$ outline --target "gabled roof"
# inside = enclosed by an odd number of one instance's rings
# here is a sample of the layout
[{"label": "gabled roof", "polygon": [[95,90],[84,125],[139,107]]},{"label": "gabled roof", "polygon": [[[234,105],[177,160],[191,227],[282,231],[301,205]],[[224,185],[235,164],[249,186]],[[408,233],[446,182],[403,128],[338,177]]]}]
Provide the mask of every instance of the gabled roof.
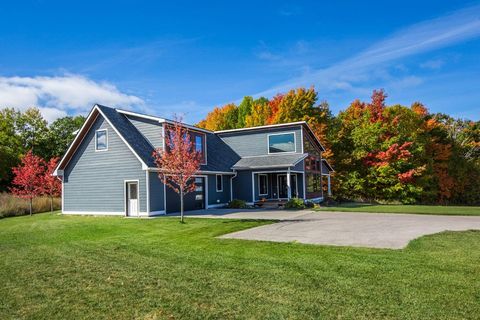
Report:
[{"label": "gabled roof", "polygon": [[[166,123],[173,124],[176,122],[173,120],[147,115],[140,113],[125,110],[119,109],[115,109],[117,112],[128,115],[146,119],[157,121],[160,123]],[[189,129],[206,133],[213,133],[213,131],[186,124],[187,123],[182,123],[182,126]]]},{"label": "gabled roof", "polygon": [[309,124],[305,121],[296,121],[298,122],[293,122],[277,124],[268,125],[251,127],[225,130],[214,131],[215,134],[220,134],[242,132],[258,130],[262,130],[274,128],[288,127],[289,126],[300,125],[307,130],[307,134],[309,134],[313,139],[315,144],[323,151],[325,151],[325,149],[314,133],[312,129]]},{"label": "gabled roof", "polygon": [[251,169],[269,168],[292,167],[308,156],[308,154],[291,153],[293,154],[270,155],[258,156],[245,157],[241,158],[238,162],[233,165],[232,169],[240,170]]},{"label": "gabled roof", "polygon": [[330,165],[326,159],[322,159],[322,173],[327,173],[329,174],[330,172],[334,172],[334,170],[332,166]]},{"label": "gabled roof", "polygon": [[97,104],[92,108],[83,125],[76,135],[73,141],[70,145],[67,151],[59,163],[53,175],[61,175],[59,171],[64,169],[81,143],[98,116],[101,115],[109,124],[141,163],[144,168],[155,166],[152,155],[154,148],[146,139],[124,115],[117,112],[115,109]]}]

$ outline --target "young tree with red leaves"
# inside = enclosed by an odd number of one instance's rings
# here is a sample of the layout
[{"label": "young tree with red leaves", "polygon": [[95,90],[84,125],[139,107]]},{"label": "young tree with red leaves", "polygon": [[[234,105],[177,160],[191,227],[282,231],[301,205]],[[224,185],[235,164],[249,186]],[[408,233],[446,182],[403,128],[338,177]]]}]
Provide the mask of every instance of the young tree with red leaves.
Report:
[{"label": "young tree with red leaves", "polygon": [[14,178],[12,182],[13,186],[10,190],[17,197],[29,200],[29,210],[31,216],[32,214],[32,206],[33,198],[42,194],[42,189],[43,177],[45,169],[43,159],[33,154],[31,150],[22,158],[20,165],[19,166],[12,168]]},{"label": "young tree with red leaves", "polygon": [[53,198],[61,196],[61,181],[56,177],[52,175],[54,171],[57,166],[59,158],[55,157],[50,159],[46,164],[45,170],[42,179],[42,184],[41,188],[42,194],[47,196],[50,198],[51,212],[53,211]]},{"label": "young tree with red leaves", "polygon": [[165,128],[165,149],[158,148],[153,154],[156,164],[159,169],[159,177],[162,182],[180,195],[181,213],[181,222],[184,223],[183,211],[184,213],[184,196],[189,193],[195,190],[194,175],[198,172],[202,158],[201,152],[196,152],[189,130],[181,124],[181,118],[176,118],[173,125],[167,125]]}]

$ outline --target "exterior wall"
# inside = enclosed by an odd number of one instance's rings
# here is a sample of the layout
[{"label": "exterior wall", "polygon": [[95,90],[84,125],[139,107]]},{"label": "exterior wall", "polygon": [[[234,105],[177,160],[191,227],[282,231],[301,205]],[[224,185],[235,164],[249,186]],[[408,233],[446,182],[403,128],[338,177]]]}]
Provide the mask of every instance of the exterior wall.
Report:
[{"label": "exterior wall", "polygon": [[161,212],[165,210],[164,206],[165,202],[164,195],[164,185],[158,177],[158,174],[155,172],[149,172],[149,179],[150,191],[149,195],[150,207],[150,212],[152,213]]},{"label": "exterior wall", "polygon": [[[138,180],[139,194],[139,208],[141,213],[145,213],[147,209],[146,202],[146,175],[140,162],[116,133],[112,127],[99,115],[65,169],[63,186],[64,190],[64,212],[80,212],[106,214],[124,214],[126,198],[125,191],[125,180]],[[107,129],[108,143],[108,151],[95,151],[95,132],[99,129]]]},{"label": "exterior wall", "polygon": [[249,156],[268,155],[268,135],[274,133],[282,133],[295,132],[296,153],[303,153],[302,138],[302,126],[291,126],[293,127],[272,128],[263,130],[220,133],[219,135],[225,143],[233,149],[236,153],[242,157]]},{"label": "exterior wall", "polygon": [[247,202],[253,202],[252,197],[252,192],[251,188],[252,184],[252,170],[241,170],[243,171],[238,171],[237,176],[233,180],[233,199],[239,199],[244,200]]},{"label": "exterior wall", "polygon": [[223,185],[223,192],[216,192],[216,175],[208,175],[208,205],[212,205],[225,204],[229,202],[231,194],[230,191],[230,180],[232,176],[228,175],[222,175]]},{"label": "exterior wall", "polygon": [[127,118],[137,129],[150,143],[154,148],[163,148],[163,136],[162,125],[157,121],[128,115]]}]

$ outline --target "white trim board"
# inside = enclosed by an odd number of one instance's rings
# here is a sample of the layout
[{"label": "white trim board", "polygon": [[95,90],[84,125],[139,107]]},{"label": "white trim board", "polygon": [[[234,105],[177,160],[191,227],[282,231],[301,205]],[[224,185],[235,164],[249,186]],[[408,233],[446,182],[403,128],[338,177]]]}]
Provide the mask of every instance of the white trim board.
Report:
[{"label": "white trim board", "polygon": [[125,216],[125,213],[123,212],[110,212],[92,211],[62,211],[62,214],[73,215],[94,215],[98,216],[107,215],[114,215]]},{"label": "white trim board", "polygon": [[157,216],[162,215],[166,215],[166,211],[165,210],[161,210],[159,211],[153,211],[148,214],[149,217]]},{"label": "white trim board", "polygon": [[214,133],[221,133],[238,132],[250,130],[258,130],[262,129],[279,127],[286,126],[298,125],[307,124],[305,121],[299,121],[295,122],[285,123],[269,125],[259,126],[244,128],[234,129],[222,130],[214,131]]},{"label": "white trim board", "polygon": [[[95,152],[103,152],[108,151],[109,148],[108,147],[109,142],[108,133],[108,128],[102,128],[95,130],[94,141],[95,148]],[[98,132],[102,132],[100,131],[105,131],[106,144],[106,148],[104,149],[98,149],[98,138],[97,136]]]},{"label": "white trim board", "polygon": [[216,204],[208,205],[207,209],[212,208],[216,208],[223,207],[227,205],[227,203],[218,203],[220,204]]}]

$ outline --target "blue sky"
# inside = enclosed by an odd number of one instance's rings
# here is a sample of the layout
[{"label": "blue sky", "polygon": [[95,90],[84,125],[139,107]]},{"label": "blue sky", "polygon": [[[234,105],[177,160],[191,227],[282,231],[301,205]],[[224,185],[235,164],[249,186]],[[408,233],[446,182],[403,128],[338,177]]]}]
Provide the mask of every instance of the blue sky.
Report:
[{"label": "blue sky", "polygon": [[388,104],[409,104],[420,100],[433,112],[443,112],[458,117],[480,120],[480,2],[444,1],[290,1],[216,1],[194,2],[126,1],[106,2],[98,1],[8,1],[0,4],[0,105],[22,108],[37,105],[49,120],[68,114],[87,113],[94,102],[168,117],[175,113],[183,113],[187,121],[196,122],[215,106],[238,101],[245,95],[264,95],[268,97],[298,86],[315,87],[319,93],[319,99],[328,101],[334,113],[346,108],[354,98],[368,100],[373,89],[384,88],[389,95]]}]

